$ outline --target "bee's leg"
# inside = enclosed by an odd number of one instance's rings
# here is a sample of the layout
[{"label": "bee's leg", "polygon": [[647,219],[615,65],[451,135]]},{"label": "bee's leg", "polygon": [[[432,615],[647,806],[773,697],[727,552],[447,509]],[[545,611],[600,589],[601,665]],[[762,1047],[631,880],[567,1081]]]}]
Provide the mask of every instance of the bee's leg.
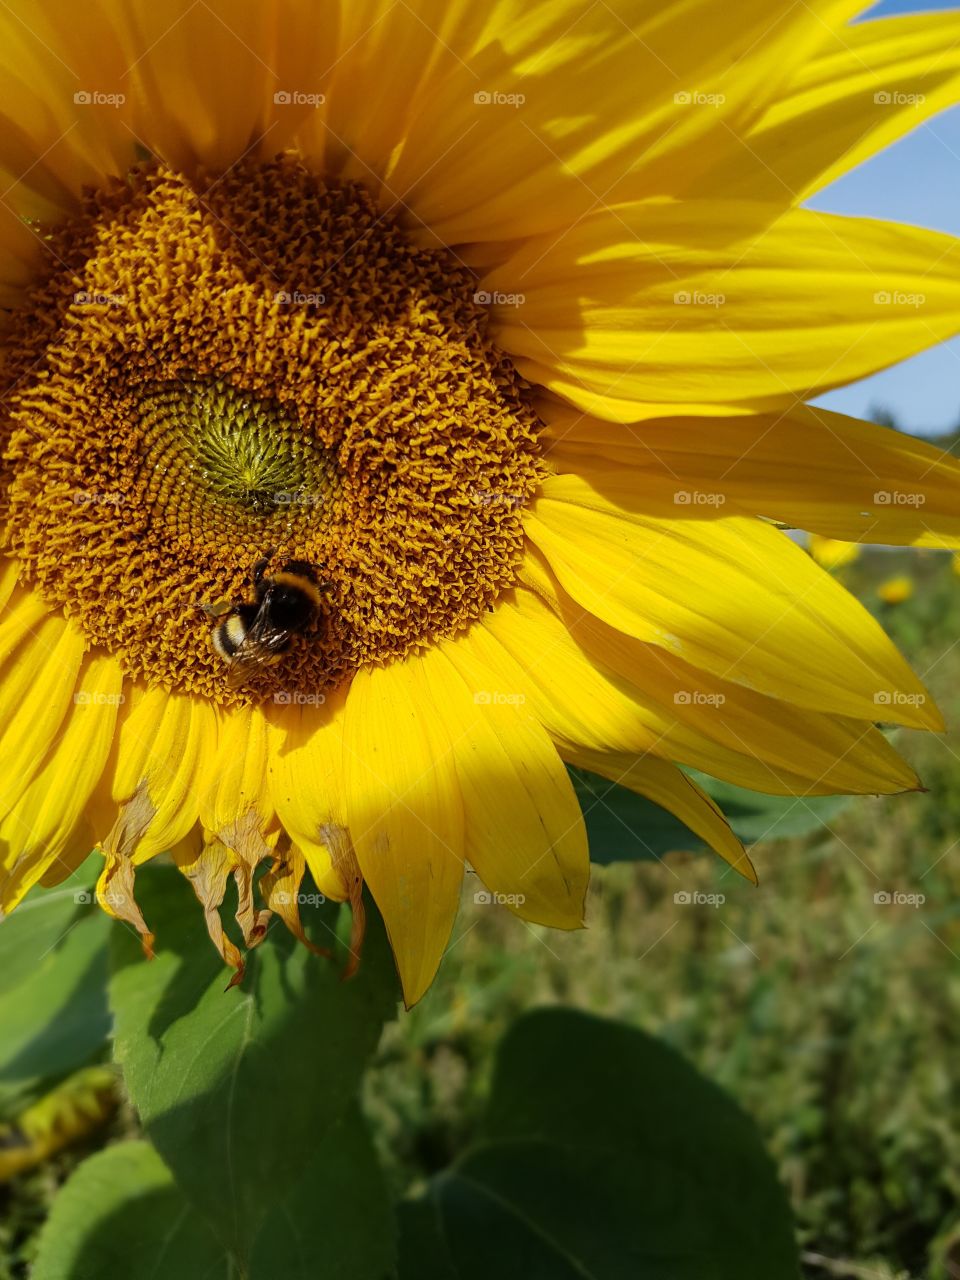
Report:
[{"label": "bee's leg", "polygon": [[235,602],[228,600],[222,600],[214,603],[202,603],[198,606],[212,621],[223,617],[235,608]]},{"label": "bee's leg", "polygon": [[276,552],[276,547],[269,548],[264,556],[258,559],[251,568],[249,579],[254,589],[255,595],[258,601],[261,599],[264,588],[264,581],[270,561]]}]

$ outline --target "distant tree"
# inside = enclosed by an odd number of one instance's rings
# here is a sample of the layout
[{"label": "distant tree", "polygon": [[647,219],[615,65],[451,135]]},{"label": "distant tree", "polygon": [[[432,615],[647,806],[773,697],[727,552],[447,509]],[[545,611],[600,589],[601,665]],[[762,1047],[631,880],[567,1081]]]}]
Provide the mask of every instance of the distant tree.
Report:
[{"label": "distant tree", "polygon": [[869,419],[877,424],[894,430],[901,431],[903,430],[896,416],[892,410],[885,406],[875,405],[871,405],[869,412]]}]

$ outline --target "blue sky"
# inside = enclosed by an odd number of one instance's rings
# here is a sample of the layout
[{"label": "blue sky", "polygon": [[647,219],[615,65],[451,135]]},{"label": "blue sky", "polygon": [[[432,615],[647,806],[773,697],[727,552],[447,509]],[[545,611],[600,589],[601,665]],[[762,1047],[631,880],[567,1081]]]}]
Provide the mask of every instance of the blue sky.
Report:
[{"label": "blue sky", "polygon": [[[924,226],[960,236],[960,106],[933,118],[896,144],[824,190],[808,203],[814,208],[842,214],[872,216]],[[817,401],[836,410],[866,417],[875,405],[890,408],[906,428],[926,433],[949,430],[960,422],[960,337],[853,386],[830,393]],[[956,3],[939,3],[935,0],[883,0],[868,13],[870,17],[898,13],[956,8]]]}]

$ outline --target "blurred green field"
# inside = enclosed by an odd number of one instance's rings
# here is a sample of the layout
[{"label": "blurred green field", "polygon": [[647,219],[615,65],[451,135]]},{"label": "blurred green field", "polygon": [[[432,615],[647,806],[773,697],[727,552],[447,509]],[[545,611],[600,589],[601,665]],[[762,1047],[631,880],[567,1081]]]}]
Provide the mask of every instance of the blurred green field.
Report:
[{"label": "blurred green field", "polygon": [[[960,585],[945,554],[871,551],[838,574],[878,614],[933,691],[954,731],[942,738],[901,733],[897,742],[926,782],[927,794],[852,802],[817,837],[766,842],[755,856],[762,883],[755,890],[710,855],[673,854],[662,863],[621,864],[596,871],[591,890],[587,932],[565,935],[527,926],[499,908],[475,904],[469,877],[453,942],[433,991],[412,1013],[388,1027],[364,1100],[398,1191],[446,1164],[469,1137],[487,1083],[494,1045],[513,1018],[532,1005],[560,1002],[620,1018],[663,1036],[736,1097],[757,1121],[791,1195],[803,1243],[806,1276],[888,1280],[960,1278],[960,1093],[955,1065],[960,1047]],[[25,1278],[35,1234],[59,1185],[81,1156],[134,1130],[135,1119],[123,1110],[97,1139],[0,1189],[0,1280]],[[913,598],[894,607],[880,603],[877,585],[905,571],[915,582]],[[675,893],[696,890],[725,897],[718,906],[676,903]],[[922,904],[877,902],[876,894],[924,895]]]}]

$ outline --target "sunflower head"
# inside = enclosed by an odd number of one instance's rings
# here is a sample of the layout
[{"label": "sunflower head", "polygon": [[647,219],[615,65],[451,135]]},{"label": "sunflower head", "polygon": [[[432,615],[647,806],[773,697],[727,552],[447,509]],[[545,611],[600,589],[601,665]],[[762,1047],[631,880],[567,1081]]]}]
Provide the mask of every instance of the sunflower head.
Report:
[{"label": "sunflower head", "polygon": [[[2,62],[0,281],[5,311],[0,387],[3,571],[0,577],[0,910],[11,911],[35,883],[62,880],[95,843],[105,856],[99,899],[152,940],[134,893],[139,866],[168,852],[195,889],[214,945],[237,972],[275,913],[302,939],[297,890],[308,867],[321,893],[352,903],[359,941],[365,882],[385,918],[409,1002],[426,990],[450,938],[466,870],[526,921],[569,929],[582,924],[589,863],[584,822],[566,765],[598,773],[665,806],[746,876],[755,874],[742,845],[689,770],[774,794],[898,791],[919,785],[876,726],[878,718],[938,728],[936,708],[874,621],[778,525],[810,531],[820,549],[876,541],[949,545],[960,541],[959,464],[901,436],[803,403],[958,330],[957,245],[947,238],[798,208],[817,187],[915,122],[918,108],[876,103],[903,45],[910,69],[927,66],[923,112],[951,100],[956,72],[937,26],[917,17],[847,25],[856,3],[748,1],[731,25],[712,4],[498,2],[488,11],[436,0],[397,5],[282,5],[271,0],[163,0],[29,13],[15,0],[9,21],[29,72]],[[236,883],[236,929],[219,914],[231,879]]]}]

